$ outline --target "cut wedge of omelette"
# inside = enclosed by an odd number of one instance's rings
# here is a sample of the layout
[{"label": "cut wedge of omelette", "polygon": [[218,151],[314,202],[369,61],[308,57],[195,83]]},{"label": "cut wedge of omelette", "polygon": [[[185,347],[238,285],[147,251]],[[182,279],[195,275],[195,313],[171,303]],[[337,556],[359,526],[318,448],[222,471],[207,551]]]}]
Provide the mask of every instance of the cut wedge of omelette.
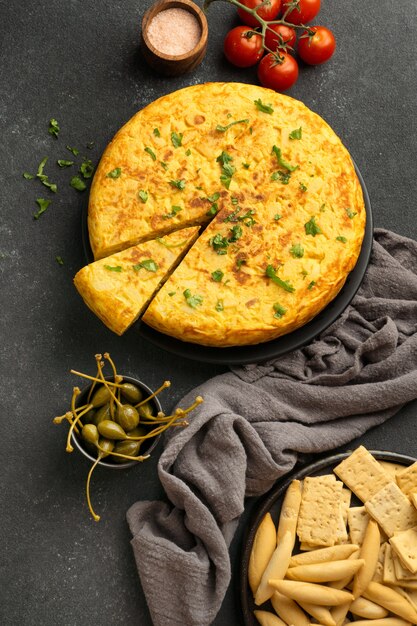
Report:
[{"label": "cut wedge of omelette", "polygon": [[[334,132],[323,119],[296,100],[261,87],[236,83],[210,83],[186,88],[163,97],[136,114],[117,134],[104,153],[96,172],[91,190],[88,217],[90,240],[95,259],[108,257],[115,252],[193,226],[204,225],[205,229],[150,303],[143,317],[145,322],[159,331],[185,341],[220,347],[261,343],[288,333],[309,321],[337,295],[358,258],[365,229],[366,214],[361,188],[348,152]],[[91,288],[87,303],[108,325],[104,300],[94,308],[95,288]],[[90,288],[97,278],[90,274],[88,280]]]},{"label": "cut wedge of omelette", "polygon": [[192,227],[156,240],[137,245],[86,266],[77,273],[74,279],[75,286],[89,307],[111,330],[120,335],[141,315],[154,294],[196,239],[199,228]]}]

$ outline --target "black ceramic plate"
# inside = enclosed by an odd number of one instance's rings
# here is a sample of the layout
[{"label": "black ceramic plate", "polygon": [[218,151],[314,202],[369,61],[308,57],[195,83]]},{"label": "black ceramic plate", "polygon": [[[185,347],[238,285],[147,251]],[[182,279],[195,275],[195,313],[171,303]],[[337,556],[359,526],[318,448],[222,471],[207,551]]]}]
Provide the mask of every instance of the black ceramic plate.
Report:
[{"label": "black ceramic plate", "polygon": [[[370,199],[362,177],[355,164],[356,171],[362,188],[365,204],[367,221],[361,251],[355,267],[348,276],[344,286],[334,300],[312,320],[302,327],[288,334],[271,341],[257,345],[220,348],[201,346],[197,344],[184,342],[154,330],[141,321],[136,322],[128,332],[133,336],[137,334],[161,348],[180,356],[203,362],[229,364],[245,364],[264,361],[281,356],[310,342],[333,323],[338,318],[351,302],[362,283],[369,261],[372,249],[373,235],[373,223]],[[93,261],[93,257],[89,242],[87,219],[87,209],[85,208],[82,218],[82,236],[85,255],[89,263]]]},{"label": "black ceramic plate", "polygon": [[[351,451],[324,458],[299,470],[280,480],[276,484],[260,501],[255,513],[249,523],[244,537],[240,569],[240,595],[244,626],[260,626],[253,614],[254,609],[259,608],[254,604],[251,591],[248,582],[248,566],[254,538],[259,524],[266,513],[270,512],[276,525],[277,523],[283,497],[291,481],[296,479],[301,480],[307,476],[315,476],[332,472],[333,468],[350,455]],[[376,459],[408,466],[417,460],[412,457],[386,451],[369,451]]]}]

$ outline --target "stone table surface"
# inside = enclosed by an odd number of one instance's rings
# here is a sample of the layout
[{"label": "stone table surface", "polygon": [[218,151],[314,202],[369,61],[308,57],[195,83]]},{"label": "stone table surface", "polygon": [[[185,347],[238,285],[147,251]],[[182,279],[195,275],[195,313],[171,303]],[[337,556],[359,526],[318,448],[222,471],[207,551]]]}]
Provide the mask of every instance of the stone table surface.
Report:
[{"label": "stone table surface", "polygon": [[[169,79],[158,76],[145,66],[139,48],[140,21],[151,0],[101,0],[95,3],[76,0],[26,0],[17,4],[0,0],[0,94],[1,208],[0,253],[2,312],[1,362],[2,422],[0,442],[4,464],[1,471],[1,550],[0,621],[4,626],[28,625],[41,626],[127,626],[151,624],[132,555],[124,513],[135,500],[164,497],[155,471],[162,444],[148,463],[128,471],[114,472],[99,468],[93,480],[94,503],[103,520],[97,525],[89,517],[84,498],[84,484],[89,465],[78,453],[65,454],[65,428],[52,425],[52,418],[66,410],[75,380],[68,372],[69,368],[92,372],[94,353],[109,351],[125,374],[137,376],[153,387],[169,377],[173,387],[163,400],[164,408],[170,409],[186,392],[227,367],[182,359],[147,343],[133,332],[119,338],[106,329],[87,309],[72,286],[72,276],[85,262],[81,238],[81,217],[89,192],[79,193],[68,185],[69,172],[54,165],[57,158],[72,158],[65,145],[76,146],[95,163],[118,128],[143,106],[162,95],[185,86],[206,81],[257,82],[255,69],[240,70],[229,65],[222,55],[222,41],[227,31],[236,24],[233,8],[220,1],[209,8],[209,44],[204,63],[191,74]],[[344,141],[362,173],[370,195],[376,224],[416,239],[417,158],[417,3],[413,0],[393,4],[388,0],[323,0],[318,22],[333,28],[338,42],[337,53],[327,66],[301,68],[299,82],[288,92],[324,117]],[[362,440],[369,447],[416,455],[415,417],[416,403],[406,406],[385,425],[368,433]],[[214,625],[228,626],[242,624],[236,587],[243,530],[256,503],[249,501],[231,550],[235,576]],[[48,155],[46,171],[58,186],[57,194],[21,176],[24,171],[36,173],[39,162]],[[38,196],[53,201],[39,220],[33,219]],[[48,122],[54,116],[62,128],[57,140],[48,134]]]}]

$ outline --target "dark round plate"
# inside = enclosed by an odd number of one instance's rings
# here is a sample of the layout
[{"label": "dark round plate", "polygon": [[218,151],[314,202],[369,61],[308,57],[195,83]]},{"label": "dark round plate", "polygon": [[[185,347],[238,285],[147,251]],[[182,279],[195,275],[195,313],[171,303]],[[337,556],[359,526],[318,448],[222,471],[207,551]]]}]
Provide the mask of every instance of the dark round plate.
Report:
[{"label": "dark round plate", "polygon": [[[308,476],[315,476],[331,472],[335,466],[350,455],[353,451],[346,451],[317,461],[277,481],[276,485],[264,496],[260,499],[259,504],[246,530],[243,545],[240,567],[240,596],[243,619],[245,626],[260,626],[253,614],[254,609],[259,608],[254,604],[251,591],[248,582],[248,566],[254,538],[259,524],[266,513],[270,512],[276,525],[277,523],[283,497],[292,480],[301,480]],[[387,461],[406,466],[413,464],[417,459],[406,455],[385,451],[374,451],[369,451],[377,460]]]},{"label": "dark round plate", "polygon": [[[203,346],[193,343],[188,343],[171,337],[155,330],[138,320],[128,331],[132,336],[136,333],[157,346],[179,356],[208,363],[235,364],[245,364],[264,361],[276,358],[307,344],[332,324],[340,316],[350,303],[360,287],[368,265],[372,249],[373,237],[373,221],[370,200],[364,181],[356,165],[354,166],[362,188],[366,211],[366,226],[361,251],[354,269],[350,272],[342,289],[333,301],[311,321],[295,331],[271,341],[256,345],[220,348]],[[82,217],[82,237],[85,254],[89,263],[93,261],[93,256],[88,238],[87,208],[85,207]]]}]

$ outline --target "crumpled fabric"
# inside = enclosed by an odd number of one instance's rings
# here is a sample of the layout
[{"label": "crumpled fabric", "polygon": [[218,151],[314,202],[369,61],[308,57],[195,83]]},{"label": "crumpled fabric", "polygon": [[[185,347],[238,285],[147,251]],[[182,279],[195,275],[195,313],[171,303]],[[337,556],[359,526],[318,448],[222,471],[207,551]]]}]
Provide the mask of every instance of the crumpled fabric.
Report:
[{"label": "crumpled fabric", "polygon": [[362,286],[352,303],[340,318],[309,345],[270,362],[233,368],[231,372],[213,378],[188,394],[178,405],[186,407],[199,395],[204,396],[204,403],[193,412],[189,427],[175,430],[167,438],[158,466],[158,473],[169,502],[137,502],[128,510],[127,517],[133,538],[132,545],[142,586],[155,626],[206,626],[213,621],[220,607],[231,578],[231,568],[228,550],[247,496],[258,496],[270,489],[275,481],[291,471],[301,455],[324,452],[343,445],[391,417],[406,403],[417,397],[417,242],[382,229],[375,230],[371,259]]}]

